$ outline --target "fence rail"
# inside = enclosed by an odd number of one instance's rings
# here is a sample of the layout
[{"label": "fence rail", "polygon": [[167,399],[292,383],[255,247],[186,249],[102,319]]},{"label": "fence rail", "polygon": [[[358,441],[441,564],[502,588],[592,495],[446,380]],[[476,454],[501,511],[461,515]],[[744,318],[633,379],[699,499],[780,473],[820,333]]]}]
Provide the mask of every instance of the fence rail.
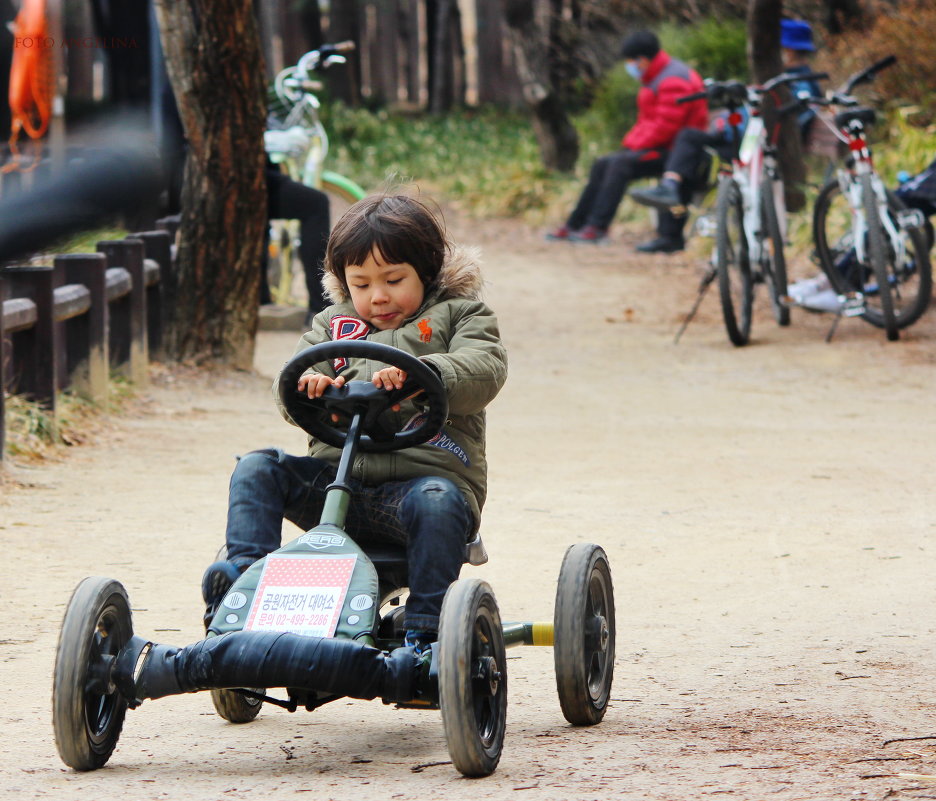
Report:
[{"label": "fence rail", "polygon": [[57,255],[50,265],[9,266],[0,268],[0,462],[5,448],[5,395],[21,394],[55,412],[58,392],[67,388],[92,401],[105,401],[112,369],[140,385],[146,385],[149,359],[162,357],[170,325],[174,222],[166,219],[157,223],[163,230],[135,233],[124,239],[97,242],[96,253]]}]

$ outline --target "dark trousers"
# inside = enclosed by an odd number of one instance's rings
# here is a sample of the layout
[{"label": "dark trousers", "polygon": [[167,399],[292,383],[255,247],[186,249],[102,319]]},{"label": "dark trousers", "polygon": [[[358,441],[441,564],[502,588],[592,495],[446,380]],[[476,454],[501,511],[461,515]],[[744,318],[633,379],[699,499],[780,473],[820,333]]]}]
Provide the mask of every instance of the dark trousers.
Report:
[{"label": "dark trousers", "polygon": [[[666,151],[635,151],[623,149],[614,153],[599,157],[592,166],[587,184],[583,190],[576,206],[567,220],[567,226],[574,230],[590,225],[606,230],[610,225],[629,183],[635,179],[662,175]],[[660,235],[666,236],[664,218],[669,217],[670,228],[674,222],[671,213],[661,213],[658,228]],[[681,232],[681,222],[677,230]]]},{"label": "dark trousers", "polygon": [[699,172],[702,167],[706,148],[716,149],[721,158],[731,159],[731,148],[725,132],[711,132],[687,128],[680,131],[673,143],[665,164],[665,171],[678,173],[682,179],[681,188],[687,188],[691,194],[699,178]]},{"label": "dark trousers", "polygon": [[[393,543],[406,546],[410,591],[405,610],[405,624],[408,629],[437,631],[442,602],[449,585],[457,579],[464,559],[466,542],[475,525],[467,500],[452,482],[442,477],[426,477],[367,486],[351,481],[352,494],[344,530],[361,546],[371,543]],[[292,456],[276,448],[250,452],[238,461],[231,479],[226,537],[228,560],[235,564],[249,564],[280,547],[283,517],[305,530],[315,527],[320,521],[327,486],[335,479],[336,467],[324,461],[306,456]]]},{"label": "dark trousers", "polygon": [[[325,193],[291,179],[276,169],[266,169],[268,213],[269,219],[297,219],[300,225],[299,257],[303,267],[309,300],[308,311],[315,313],[326,307],[328,303],[323,294],[321,283],[322,269],[330,228],[330,217],[329,200]],[[266,276],[268,242],[266,240],[262,262],[261,303],[269,303],[271,299]]]}]

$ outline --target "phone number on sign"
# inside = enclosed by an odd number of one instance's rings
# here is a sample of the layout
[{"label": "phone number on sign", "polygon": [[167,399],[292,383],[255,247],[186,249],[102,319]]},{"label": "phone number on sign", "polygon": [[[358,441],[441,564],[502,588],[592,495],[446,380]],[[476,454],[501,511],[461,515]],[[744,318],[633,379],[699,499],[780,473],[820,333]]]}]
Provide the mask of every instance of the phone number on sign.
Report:
[{"label": "phone number on sign", "polygon": [[301,629],[327,626],[330,622],[330,615],[324,614],[312,614],[294,613],[290,615],[283,613],[262,613],[258,616],[256,624],[258,628],[289,626],[296,629]]}]

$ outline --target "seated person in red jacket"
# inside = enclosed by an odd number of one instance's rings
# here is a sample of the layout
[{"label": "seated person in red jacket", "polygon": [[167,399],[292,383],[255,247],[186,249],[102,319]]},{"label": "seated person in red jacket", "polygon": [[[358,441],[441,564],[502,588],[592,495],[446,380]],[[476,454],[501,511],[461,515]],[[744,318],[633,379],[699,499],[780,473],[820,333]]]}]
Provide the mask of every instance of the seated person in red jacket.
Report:
[{"label": "seated person in red jacket", "polygon": [[[608,229],[630,181],[634,179],[662,175],[668,149],[679,131],[686,127],[705,129],[709,120],[705,99],[679,105],[676,100],[685,95],[703,90],[702,80],[696,72],[661,49],[657,36],[649,31],[638,31],[627,37],[622,44],[621,57],[626,60],[628,72],[643,84],[637,96],[637,122],[624,136],[620,151],[598,158],[592,167],[589,179],[575,207],[565,223],[548,234],[547,239],[592,243],[606,242]],[[659,218],[657,238],[637,246],[640,252],[672,252],[683,249],[682,230],[685,220],[676,218],[668,212],[662,212]]]},{"label": "seated person in red jacket", "polygon": [[[638,203],[664,209],[671,209],[686,205],[690,200],[700,169],[704,164],[706,148],[714,149],[722,160],[730,161],[734,152],[733,129],[726,124],[727,113],[717,115],[709,131],[683,130],[675,138],[666,161],[662,179],[657,187],[633,190],[630,194]],[[815,50],[812,31],[808,23],[802,20],[782,19],[780,41],[783,72],[807,75],[811,73],[810,59]],[[795,82],[789,87],[794,96],[804,91],[811,96],[822,96],[822,89],[815,80],[804,79]],[[802,138],[805,143],[816,113],[811,108],[801,110],[797,118]],[[743,121],[737,132],[741,137],[748,115],[746,107],[742,111]]]}]

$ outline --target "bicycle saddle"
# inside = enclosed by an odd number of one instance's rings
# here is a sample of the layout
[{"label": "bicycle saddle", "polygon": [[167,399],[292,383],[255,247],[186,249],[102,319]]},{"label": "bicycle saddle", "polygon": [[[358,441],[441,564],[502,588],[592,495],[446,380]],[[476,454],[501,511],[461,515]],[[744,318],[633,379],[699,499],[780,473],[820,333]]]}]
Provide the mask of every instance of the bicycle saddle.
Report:
[{"label": "bicycle saddle", "polygon": [[860,107],[838,112],[835,116],[835,124],[840,128],[846,128],[854,121],[860,122],[864,125],[870,125],[874,123],[876,119],[876,113],[874,109],[866,107]]}]

